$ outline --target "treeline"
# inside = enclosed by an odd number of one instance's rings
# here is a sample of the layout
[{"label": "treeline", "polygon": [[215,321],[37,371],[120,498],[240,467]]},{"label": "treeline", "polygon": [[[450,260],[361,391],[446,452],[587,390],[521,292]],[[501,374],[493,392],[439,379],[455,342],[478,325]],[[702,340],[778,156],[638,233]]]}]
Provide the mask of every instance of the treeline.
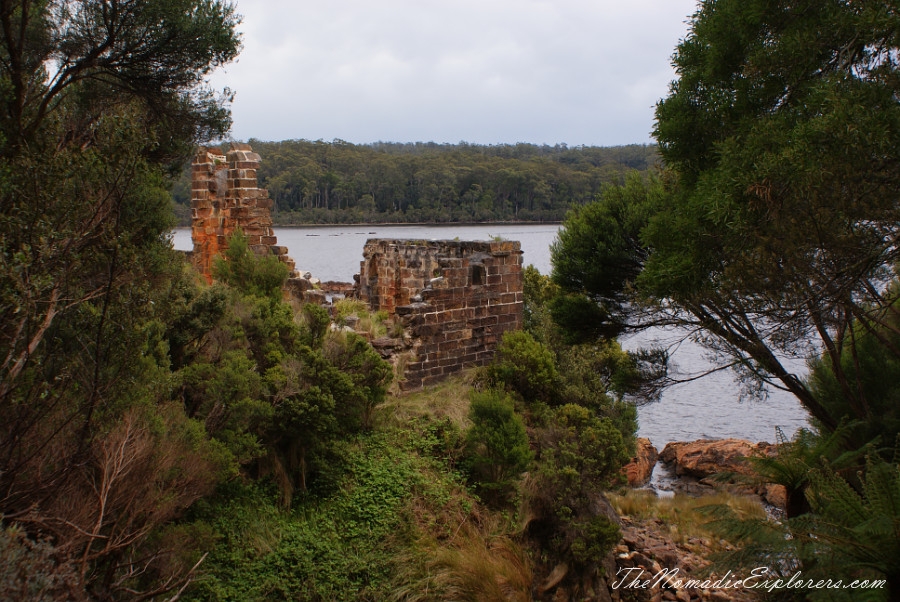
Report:
[{"label": "treeline", "polygon": [[[561,221],[569,207],[592,201],[605,185],[623,183],[626,172],[651,170],[659,163],[656,145],[633,145],[613,147],[576,147],[523,144],[489,146],[468,144],[384,143],[357,145],[336,139],[331,142],[299,140],[265,142],[253,139],[248,141],[263,159],[257,176],[275,202],[274,220],[279,224],[396,222],[411,223],[504,221]],[[189,169],[174,190],[180,219],[187,220],[190,199]]]}]

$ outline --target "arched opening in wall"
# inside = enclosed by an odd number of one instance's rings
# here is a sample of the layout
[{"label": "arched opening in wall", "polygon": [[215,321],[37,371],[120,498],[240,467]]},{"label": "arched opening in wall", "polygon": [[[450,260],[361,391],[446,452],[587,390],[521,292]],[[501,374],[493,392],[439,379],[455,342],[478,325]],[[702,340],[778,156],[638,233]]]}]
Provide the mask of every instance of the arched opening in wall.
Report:
[{"label": "arched opening in wall", "polygon": [[486,278],[486,274],[484,266],[481,264],[472,264],[470,272],[470,285],[476,285],[480,286],[485,284]]}]

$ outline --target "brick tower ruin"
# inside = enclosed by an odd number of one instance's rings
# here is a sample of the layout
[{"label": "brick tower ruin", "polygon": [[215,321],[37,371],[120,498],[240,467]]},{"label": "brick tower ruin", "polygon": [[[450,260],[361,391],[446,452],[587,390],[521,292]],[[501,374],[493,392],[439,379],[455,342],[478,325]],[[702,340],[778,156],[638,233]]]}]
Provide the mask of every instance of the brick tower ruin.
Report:
[{"label": "brick tower ruin", "polygon": [[208,281],[212,282],[212,269],[214,257],[226,251],[228,238],[239,228],[247,238],[250,248],[260,256],[272,252],[294,272],[295,268],[294,261],[288,256],[286,247],[278,246],[272,227],[271,210],[273,203],[266,190],[258,187],[257,174],[260,158],[247,144],[231,143],[225,155],[220,155],[218,149],[200,148],[192,163],[192,233],[193,249],[192,260],[195,266]]}]

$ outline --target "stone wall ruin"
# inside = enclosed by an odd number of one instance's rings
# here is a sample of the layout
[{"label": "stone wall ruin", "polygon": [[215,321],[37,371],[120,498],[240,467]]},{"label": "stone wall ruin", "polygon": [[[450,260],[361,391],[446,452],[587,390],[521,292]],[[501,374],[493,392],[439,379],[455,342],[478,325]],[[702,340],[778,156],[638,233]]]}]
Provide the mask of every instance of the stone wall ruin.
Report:
[{"label": "stone wall ruin", "polygon": [[521,247],[518,241],[431,241],[371,239],[365,244],[359,279],[359,298],[367,303],[373,311],[384,310],[403,325],[407,338],[404,348],[411,357],[405,364],[401,386],[408,390],[436,383],[464,369],[490,363],[503,332],[521,329],[523,321],[523,283]]},{"label": "stone wall ruin", "polygon": [[257,184],[257,174],[260,158],[247,144],[232,143],[224,156],[216,149],[200,148],[192,163],[192,237],[193,245],[192,262],[208,282],[212,282],[212,267],[215,256],[227,250],[227,240],[239,227],[247,238],[250,248],[260,256],[271,252],[287,265],[293,274],[295,270],[294,262],[287,254],[287,248],[279,245],[272,229],[271,209],[273,205],[266,189],[260,189]]},{"label": "stone wall ruin", "polygon": [[[403,326],[403,335],[398,338],[372,341],[383,355],[406,359],[400,386],[407,390],[437,383],[448,376],[491,361],[502,333],[522,328],[523,316],[522,253],[518,241],[440,241],[369,239],[364,248],[359,280],[354,290],[339,292],[366,302],[372,311],[385,310],[393,321]],[[301,301],[326,302],[326,292],[315,288],[312,278],[300,277],[285,247],[277,245],[270,212],[273,205],[267,191],[257,186],[257,170],[261,158],[246,144],[232,143],[224,155],[216,149],[200,148],[192,163],[192,262],[201,274],[211,283],[214,258],[226,250],[228,239],[239,227],[256,254],[273,253],[291,269],[292,275],[286,286],[286,296]]]}]

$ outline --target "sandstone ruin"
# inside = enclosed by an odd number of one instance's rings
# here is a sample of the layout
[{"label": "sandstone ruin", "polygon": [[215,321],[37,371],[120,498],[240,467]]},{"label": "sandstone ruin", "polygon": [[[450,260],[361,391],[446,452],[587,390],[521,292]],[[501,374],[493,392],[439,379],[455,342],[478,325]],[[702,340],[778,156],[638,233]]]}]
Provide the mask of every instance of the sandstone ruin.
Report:
[{"label": "sandstone ruin", "polygon": [[438,241],[370,239],[365,245],[359,278],[358,296],[374,310],[384,310],[399,320],[408,336],[406,350],[413,358],[405,366],[402,387],[412,389],[435,383],[461,370],[490,362],[502,333],[521,328],[523,319],[523,291],[522,254],[519,241]]},{"label": "sandstone ruin", "polygon": [[214,258],[226,250],[228,238],[239,228],[248,239],[249,246],[258,254],[275,253],[294,273],[295,267],[293,260],[288,256],[286,247],[278,246],[272,227],[271,210],[273,203],[265,189],[260,189],[257,184],[257,174],[260,158],[247,144],[232,143],[225,155],[220,155],[217,149],[200,148],[192,163],[192,235],[193,247],[192,260],[195,266],[208,282],[212,282],[212,267]]},{"label": "sandstone ruin", "polygon": [[[401,337],[373,342],[384,354],[404,357],[401,385],[408,390],[432,384],[464,369],[489,363],[503,333],[523,327],[523,279],[520,243],[513,241],[438,241],[369,239],[365,245],[358,284],[346,293],[365,301],[373,311],[385,310],[393,321],[403,326]],[[286,295],[305,301],[323,302],[326,296],[310,289],[310,280],[297,277],[295,266],[285,247],[277,245],[270,212],[273,204],[266,190],[257,186],[257,169],[261,158],[247,144],[232,143],[224,156],[214,149],[200,148],[192,163],[192,263],[210,283],[214,258],[226,250],[228,237],[240,228],[256,254],[274,253],[290,268],[293,276],[286,287]]]}]

